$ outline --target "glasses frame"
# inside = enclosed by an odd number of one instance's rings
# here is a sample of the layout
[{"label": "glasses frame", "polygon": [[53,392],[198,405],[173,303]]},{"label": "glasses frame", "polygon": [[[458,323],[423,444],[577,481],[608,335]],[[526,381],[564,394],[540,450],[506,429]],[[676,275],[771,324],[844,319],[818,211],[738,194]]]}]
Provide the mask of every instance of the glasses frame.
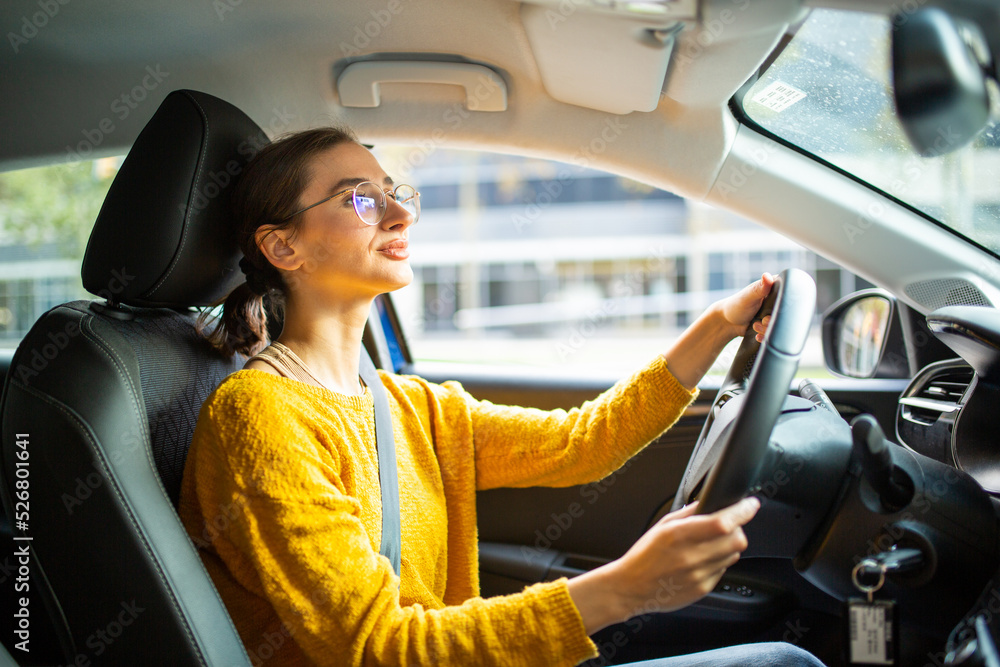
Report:
[{"label": "glasses frame", "polygon": [[[407,184],[400,184],[390,189],[384,189],[371,181],[364,181],[354,186],[340,191],[305,207],[288,216],[281,221],[284,222],[308,210],[327,202],[348,192],[352,192],[352,206],[358,218],[367,226],[374,226],[379,224],[388,210],[386,199],[387,195],[392,197],[394,202],[399,203],[397,192],[400,188],[407,187],[414,191],[412,199],[416,199],[416,212],[414,216],[414,224],[420,216],[419,201],[420,193],[414,187]],[[367,184],[372,184],[381,194],[381,201],[382,213],[375,222],[367,222],[358,211],[357,198],[357,190]]]}]

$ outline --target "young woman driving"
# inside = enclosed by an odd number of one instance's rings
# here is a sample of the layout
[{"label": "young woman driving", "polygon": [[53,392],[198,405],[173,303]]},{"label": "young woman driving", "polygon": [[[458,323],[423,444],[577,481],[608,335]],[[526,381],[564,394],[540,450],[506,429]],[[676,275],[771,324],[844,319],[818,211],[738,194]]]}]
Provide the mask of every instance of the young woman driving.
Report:
[{"label": "young woman driving", "polygon": [[[662,356],[580,408],[547,412],[475,400],[456,383],[433,384],[416,377],[379,373],[390,402],[397,453],[402,535],[401,575],[380,555],[381,505],[371,392],[358,380],[362,333],[375,296],[406,286],[413,278],[406,239],[419,214],[419,196],[407,185],[394,185],[372,154],[347,131],[327,128],[294,134],[264,148],[244,171],[233,197],[246,281],[229,296],[212,338],[225,352],[251,355],[269,349],[223,382],[203,406],[185,467],[180,512],[255,664],[308,665],[574,665],[597,654],[588,634],[641,613],[677,610],[707,594],[748,545],[741,527],[755,515],[760,503],[751,497],[711,515],[695,516],[692,505],[666,516],[618,560],[574,578],[535,584],[514,595],[479,598],[475,494],[480,488],[581,485],[607,476],[673,424],[697,394],[696,385],[727,342],[743,333],[774,282],[770,275],[710,307]],[[787,644],[757,644],[656,661],[648,664],[821,664],[809,654]],[[265,322],[284,309],[281,335],[269,345]]]}]

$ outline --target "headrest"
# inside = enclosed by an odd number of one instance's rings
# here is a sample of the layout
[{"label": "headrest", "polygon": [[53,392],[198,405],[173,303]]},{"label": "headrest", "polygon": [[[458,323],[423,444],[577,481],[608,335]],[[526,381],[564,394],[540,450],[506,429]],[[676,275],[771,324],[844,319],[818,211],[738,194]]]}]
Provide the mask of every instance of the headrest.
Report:
[{"label": "headrest", "polygon": [[244,280],[238,266],[241,256],[228,205],[234,182],[249,160],[269,141],[259,126],[234,106],[208,94],[180,89],[168,95],[137,138],[110,187],[89,240],[82,266],[83,285],[88,291],[116,303],[148,307],[207,306],[219,301]]}]

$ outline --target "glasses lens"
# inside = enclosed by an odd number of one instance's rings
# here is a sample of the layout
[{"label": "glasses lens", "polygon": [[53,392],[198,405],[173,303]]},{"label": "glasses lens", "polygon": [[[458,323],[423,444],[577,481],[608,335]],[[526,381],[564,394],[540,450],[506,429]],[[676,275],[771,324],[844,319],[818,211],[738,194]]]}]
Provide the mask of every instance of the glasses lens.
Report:
[{"label": "glasses lens", "polygon": [[414,223],[419,219],[420,209],[419,195],[412,186],[401,184],[394,191],[394,196],[396,200],[413,218]]},{"label": "glasses lens", "polygon": [[366,225],[377,225],[384,215],[386,206],[384,193],[378,186],[370,182],[365,182],[358,185],[353,196],[354,207],[357,214]]}]

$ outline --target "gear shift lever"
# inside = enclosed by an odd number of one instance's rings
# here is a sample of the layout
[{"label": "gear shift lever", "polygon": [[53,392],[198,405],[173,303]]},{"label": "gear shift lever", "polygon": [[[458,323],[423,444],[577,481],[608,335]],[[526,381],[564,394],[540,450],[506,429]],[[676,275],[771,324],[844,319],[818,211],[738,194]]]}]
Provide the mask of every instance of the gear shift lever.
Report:
[{"label": "gear shift lever", "polygon": [[857,416],[851,423],[854,449],[860,452],[863,475],[880,499],[883,506],[890,511],[898,511],[907,505],[912,498],[912,492],[894,478],[895,467],[892,462],[892,456],[881,428],[872,415],[865,414]]}]

